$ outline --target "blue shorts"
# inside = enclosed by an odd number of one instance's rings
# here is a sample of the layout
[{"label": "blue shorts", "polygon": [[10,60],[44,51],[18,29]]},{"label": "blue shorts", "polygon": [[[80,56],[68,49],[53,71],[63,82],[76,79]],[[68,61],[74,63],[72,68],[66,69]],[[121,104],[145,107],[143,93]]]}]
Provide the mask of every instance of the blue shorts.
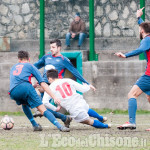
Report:
[{"label": "blue shorts", "polygon": [[150,76],[146,75],[144,75],[140,77],[135,84],[136,85],[145,93],[148,95],[150,95]]},{"label": "blue shorts", "polygon": [[36,92],[34,88],[30,83],[25,82],[17,86],[11,91],[10,95],[11,99],[15,100],[17,104],[18,105],[25,104],[32,108],[38,107],[39,106],[43,104],[41,99],[37,93]]}]

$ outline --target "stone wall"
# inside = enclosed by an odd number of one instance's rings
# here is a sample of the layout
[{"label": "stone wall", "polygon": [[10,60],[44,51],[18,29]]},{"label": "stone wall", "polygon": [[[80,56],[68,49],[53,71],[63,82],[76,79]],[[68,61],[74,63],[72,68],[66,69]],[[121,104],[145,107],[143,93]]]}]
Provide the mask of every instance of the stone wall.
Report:
[{"label": "stone wall", "polygon": [[[127,36],[133,37],[137,37],[138,27],[136,21],[136,11],[139,7],[139,0],[95,0],[95,31],[96,37],[129,37]],[[0,0],[0,36],[7,36],[13,39],[39,39],[39,28],[40,22],[39,24],[40,13],[39,0]],[[89,27],[89,0],[61,0],[58,2],[53,2],[50,0],[45,0],[45,36],[47,39],[56,38],[65,38],[65,35],[68,30],[70,23],[73,19],[76,12],[80,12],[82,18],[86,21],[87,30]],[[146,0],[146,17],[149,21],[149,5],[150,1]]]}]

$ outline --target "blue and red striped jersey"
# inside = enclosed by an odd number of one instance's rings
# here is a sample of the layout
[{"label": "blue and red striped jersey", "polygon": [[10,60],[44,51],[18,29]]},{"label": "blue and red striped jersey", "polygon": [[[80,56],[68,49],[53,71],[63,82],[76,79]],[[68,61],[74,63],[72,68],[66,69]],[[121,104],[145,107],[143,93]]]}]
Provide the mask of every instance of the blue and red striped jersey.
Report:
[{"label": "blue and red striped jersey", "polygon": [[11,68],[10,73],[10,88],[9,92],[13,91],[11,90],[13,89],[18,85],[24,82],[28,82],[31,83],[31,77],[34,76],[37,80],[39,83],[44,82],[40,73],[36,67],[29,63],[18,63],[16,64]]},{"label": "blue and red striped jersey", "polygon": [[125,55],[127,58],[130,57],[138,55],[142,53],[146,54],[145,55],[145,57],[147,61],[147,65],[145,74],[149,76],[150,76],[150,35],[148,35],[142,40],[141,41],[139,48],[137,48],[137,49],[127,53]]}]

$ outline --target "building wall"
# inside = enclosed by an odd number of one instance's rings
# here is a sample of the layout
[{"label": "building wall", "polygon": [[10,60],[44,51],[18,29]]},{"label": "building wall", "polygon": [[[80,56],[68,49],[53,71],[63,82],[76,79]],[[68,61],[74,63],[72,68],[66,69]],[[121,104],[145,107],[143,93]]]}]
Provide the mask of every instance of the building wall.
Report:
[{"label": "building wall", "polygon": [[[95,33],[96,37],[136,37],[138,33],[138,27],[136,21],[137,21],[136,16],[136,11],[139,7],[139,0],[94,0],[95,8]],[[7,36],[13,39],[38,39],[40,30],[39,31],[40,7],[39,0],[0,0],[0,36]],[[63,2],[65,0],[60,0],[60,2],[53,2],[50,0],[45,0],[45,36],[47,39],[56,38],[65,38],[65,34],[67,33],[70,24],[73,19],[76,12],[80,12],[83,19],[86,23],[87,31],[89,28],[89,0],[70,0]],[[146,17],[149,21],[149,5],[150,1],[146,0]]]}]

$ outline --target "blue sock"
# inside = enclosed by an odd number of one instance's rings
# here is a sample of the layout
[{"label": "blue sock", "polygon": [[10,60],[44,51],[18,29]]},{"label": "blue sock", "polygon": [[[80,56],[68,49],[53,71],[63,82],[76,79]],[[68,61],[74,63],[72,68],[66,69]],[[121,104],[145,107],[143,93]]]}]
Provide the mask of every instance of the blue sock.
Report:
[{"label": "blue sock", "polygon": [[57,118],[61,119],[64,123],[65,122],[67,118],[67,116],[58,112],[56,112],[50,109],[46,109],[49,111]]},{"label": "blue sock", "polygon": [[97,120],[94,120],[94,122],[92,126],[96,128],[108,128],[108,125],[101,122]]},{"label": "blue sock", "polygon": [[137,102],[135,98],[130,98],[128,101],[128,110],[129,118],[129,122],[133,124],[136,124],[136,114],[137,106]]},{"label": "blue sock", "polygon": [[59,129],[63,126],[57,121],[55,117],[50,111],[46,110],[43,115],[53,124]]},{"label": "blue sock", "polygon": [[33,127],[34,126],[38,126],[38,125],[34,119],[31,111],[28,105],[22,105],[22,108],[25,114],[30,121]]},{"label": "blue sock", "polygon": [[100,116],[97,112],[92,109],[89,109],[88,112],[89,116],[92,117],[96,118],[100,121],[103,121],[103,116]]}]

